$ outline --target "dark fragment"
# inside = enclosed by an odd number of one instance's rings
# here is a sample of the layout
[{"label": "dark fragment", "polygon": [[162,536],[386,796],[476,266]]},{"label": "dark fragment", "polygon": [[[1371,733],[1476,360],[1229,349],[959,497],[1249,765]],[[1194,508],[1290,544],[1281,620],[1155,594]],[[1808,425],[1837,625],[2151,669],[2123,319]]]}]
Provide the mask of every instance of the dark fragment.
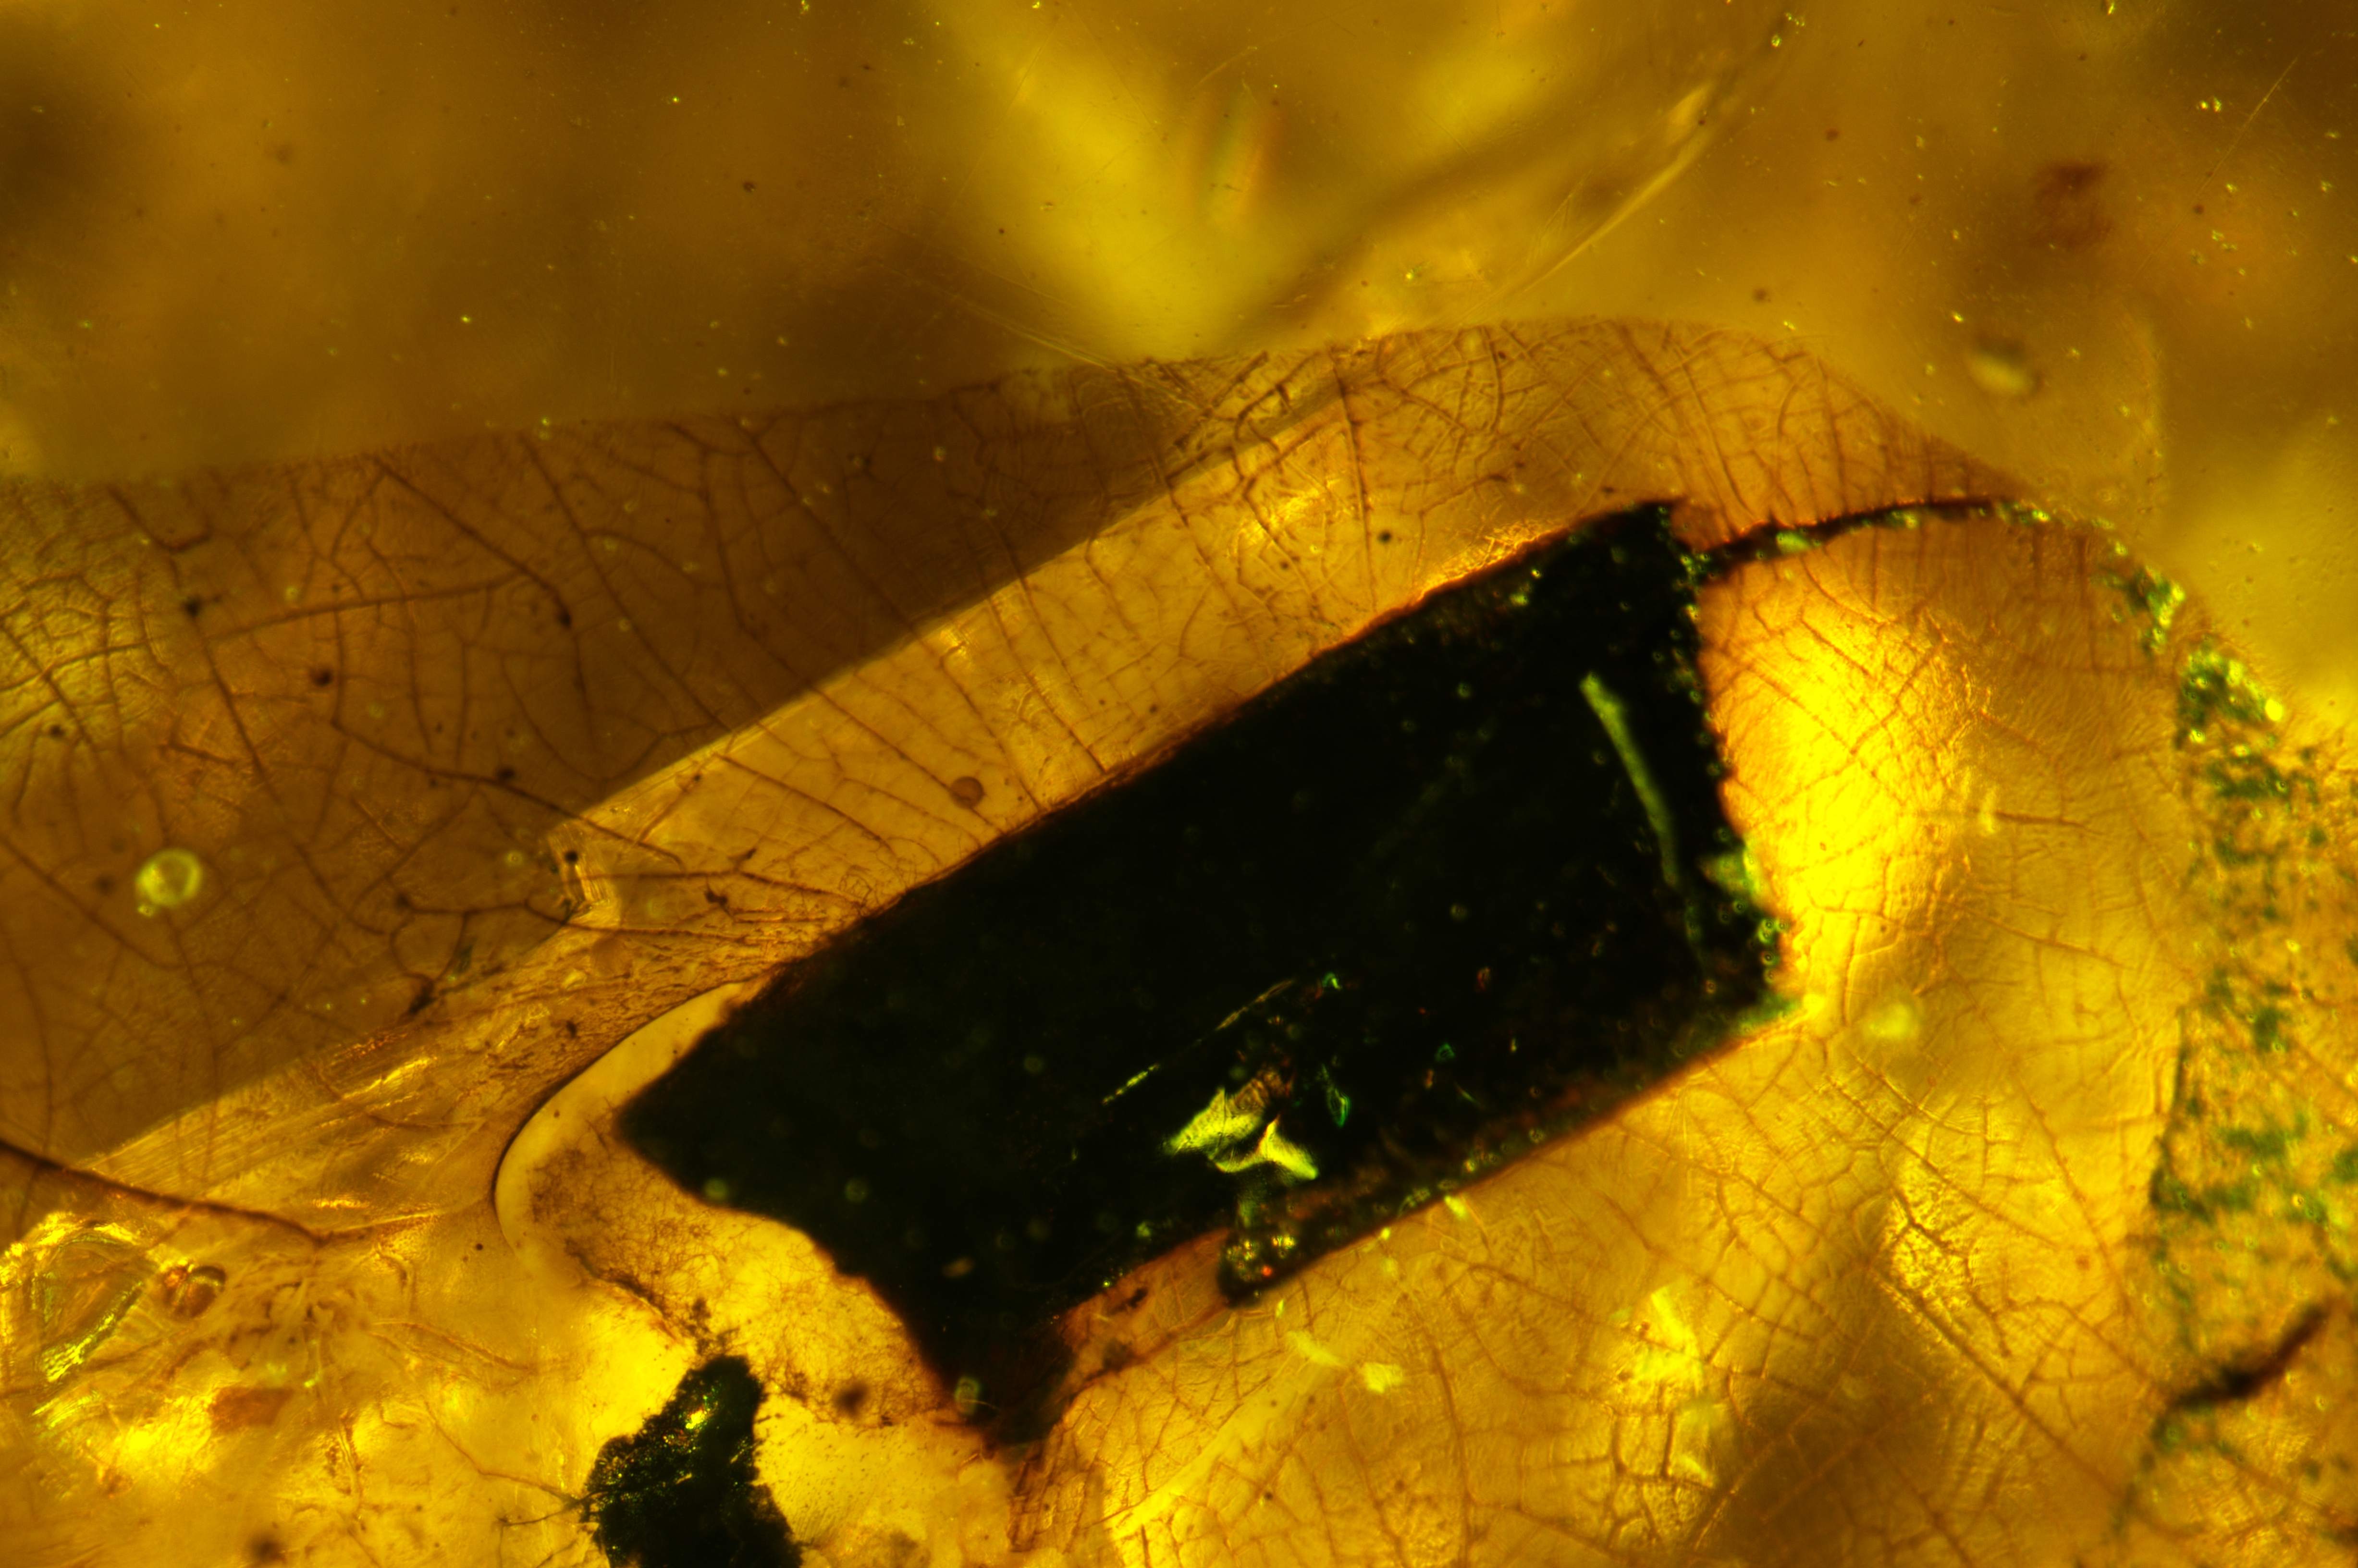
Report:
[{"label": "dark fragment", "polygon": [[615,1568],[796,1568],[802,1554],[755,1470],[753,1421],[763,1392],[742,1358],[712,1359],[684,1376],[672,1399],[633,1435],[613,1439],[603,1445],[590,1471],[585,1508],[595,1539]]},{"label": "dark fragment", "polygon": [[1719,759],[1693,675],[1693,560],[1649,507],[1544,545],[1445,590],[1315,662],[1127,777],[991,847],[787,969],[625,1109],[625,1136],[691,1191],[797,1226],[885,1296],[946,1379],[976,1379],[981,1413],[1006,1417],[1058,1369],[1053,1317],[1181,1241],[1228,1227],[1222,1284],[1245,1294],[1620,1103],[1719,1041],[1733,1018],[1762,1000],[1774,933],[1741,892],[1740,850],[1718,803]]}]

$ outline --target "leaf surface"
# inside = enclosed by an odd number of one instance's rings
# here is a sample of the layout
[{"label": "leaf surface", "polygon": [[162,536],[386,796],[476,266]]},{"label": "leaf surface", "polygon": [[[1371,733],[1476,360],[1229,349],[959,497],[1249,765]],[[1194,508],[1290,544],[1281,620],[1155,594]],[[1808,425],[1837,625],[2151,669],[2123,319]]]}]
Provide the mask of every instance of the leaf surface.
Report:
[{"label": "leaf surface", "polygon": [[[2345,783],[2204,632],[2100,535],[1995,503],[2037,497],[1906,426],[1798,351],[1694,328],[1577,322],[1399,337],[1316,354],[1025,376],[926,402],[495,438],[137,488],[14,488],[5,503],[0,1076],[12,1215],[0,1511],[39,1561],[384,1561],[582,1560],[592,1460],[721,1354],[761,1379],[760,1469],[795,1537],[832,1562],[1785,1562],[2285,1561],[2353,1526],[2342,1417],[2299,1400],[2351,1357],[2342,1224],[2349,1049],[2335,1020]],[[1529,541],[1645,500],[1669,501],[1691,547],[1734,546],[1701,595],[1702,677],[1760,888],[1785,922],[1787,1011],[1653,1095],[1232,1307],[1197,1243],[1150,1263],[1065,1321],[1076,1361],[1061,1419],[1037,1445],[996,1448],[876,1300],[796,1233],[681,1194],[618,1143],[610,1118],[752,981],[1008,832],[1123,773],[1390,611]],[[2220,1248],[2278,1259],[2283,1301],[2249,1306]]]}]

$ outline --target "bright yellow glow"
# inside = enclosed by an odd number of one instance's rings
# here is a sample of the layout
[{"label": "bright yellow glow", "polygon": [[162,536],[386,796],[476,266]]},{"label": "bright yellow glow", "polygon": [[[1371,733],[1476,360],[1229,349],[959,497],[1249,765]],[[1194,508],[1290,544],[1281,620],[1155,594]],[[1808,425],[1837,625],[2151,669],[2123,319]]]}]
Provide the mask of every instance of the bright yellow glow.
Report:
[{"label": "bright yellow glow", "polygon": [[205,880],[203,863],[193,851],[177,847],[158,851],[141,863],[133,879],[141,914],[152,914],[161,910],[178,908],[193,901],[202,890]]}]

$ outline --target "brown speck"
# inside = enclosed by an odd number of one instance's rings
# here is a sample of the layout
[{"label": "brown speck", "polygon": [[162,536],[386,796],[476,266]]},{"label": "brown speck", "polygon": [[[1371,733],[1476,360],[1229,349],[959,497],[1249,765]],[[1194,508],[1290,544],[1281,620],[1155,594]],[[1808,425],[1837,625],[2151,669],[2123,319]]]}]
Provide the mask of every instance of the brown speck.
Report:
[{"label": "brown speck", "polygon": [[308,677],[315,687],[324,687],[332,684],[335,678],[334,672],[326,666],[313,668]]},{"label": "brown speck", "polygon": [[832,1398],[833,1407],[838,1414],[848,1417],[855,1417],[867,1406],[871,1391],[867,1384],[855,1379],[845,1383],[836,1390]]},{"label": "brown speck", "polygon": [[1762,286],[1754,287],[1752,294],[1752,299],[1757,303],[1765,303],[1771,297],[1768,287]]},{"label": "brown speck", "polygon": [[273,1423],[291,1395],[290,1389],[250,1386],[235,1386],[219,1389],[210,1404],[211,1425],[215,1435]]},{"label": "brown speck", "polygon": [[256,1536],[249,1544],[247,1550],[249,1561],[256,1564],[274,1564],[287,1562],[287,1554],[277,1540],[270,1534]]},{"label": "brown speck", "polygon": [[203,600],[197,595],[190,595],[184,599],[181,603],[184,613],[191,619],[199,618],[205,607]]},{"label": "brown speck", "polygon": [[513,782],[516,776],[516,771],[513,766],[503,764],[496,769],[494,774],[495,781],[503,784]]},{"label": "brown speck", "polygon": [[971,809],[979,806],[985,794],[985,787],[979,779],[971,775],[961,775],[952,780],[948,787],[950,795],[960,806]]},{"label": "brown speck", "polygon": [[2107,167],[2098,161],[2064,161],[2050,163],[2039,171],[2033,183],[2033,238],[2052,247],[2067,251],[2082,249],[2102,240],[2111,232],[2112,222],[2103,205],[2101,187]]},{"label": "brown speck", "polygon": [[746,192],[751,193],[757,189],[755,181],[748,179],[741,182],[741,189]]},{"label": "brown speck", "polygon": [[1824,134],[1824,139],[1829,142],[1840,139],[1841,132],[1836,128],[1828,128]]},{"label": "brown speck", "polygon": [[226,1272],[215,1265],[189,1265],[181,1262],[164,1270],[157,1284],[167,1310],[184,1319],[200,1316],[214,1303],[226,1283]]}]

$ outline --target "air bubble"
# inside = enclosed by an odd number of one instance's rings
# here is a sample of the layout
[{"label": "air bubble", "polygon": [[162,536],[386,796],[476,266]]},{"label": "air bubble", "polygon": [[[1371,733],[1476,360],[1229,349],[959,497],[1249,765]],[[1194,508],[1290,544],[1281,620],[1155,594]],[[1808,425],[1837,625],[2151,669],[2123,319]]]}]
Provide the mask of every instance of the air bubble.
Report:
[{"label": "air bubble", "polygon": [[192,902],[201,892],[205,879],[204,864],[193,851],[180,848],[166,848],[148,858],[135,872],[134,886],[138,897],[138,913],[151,916],[159,911],[181,907]]}]

